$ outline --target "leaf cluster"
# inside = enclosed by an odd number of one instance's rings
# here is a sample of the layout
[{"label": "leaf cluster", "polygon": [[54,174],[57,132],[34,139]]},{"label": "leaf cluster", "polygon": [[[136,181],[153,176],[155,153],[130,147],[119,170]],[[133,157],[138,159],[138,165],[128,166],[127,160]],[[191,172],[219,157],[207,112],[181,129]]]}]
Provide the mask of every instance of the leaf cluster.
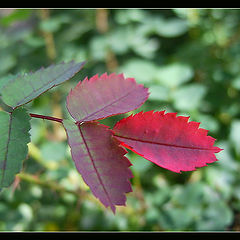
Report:
[{"label": "leaf cluster", "polygon": [[[225,149],[218,156],[219,161],[211,166],[192,172],[184,172],[180,175],[171,173],[130,152],[127,155],[133,164],[131,167],[134,177],[131,181],[134,191],[128,195],[127,207],[119,209],[119,213],[114,217],[102,211],[100,206],[92,199],[87,187],[73,168],[71,157],[62,128],[46,121],[31,120],[31,142],[29,146],[29,156],[23,170],[39,178],[43,182],[57,183],[66,190],[54,193],[53,185],[30,183],[30,178],[21,181],[12,196],[11,189],[2,191],[0,209],[0,229],[5,230],[127,230],[209,230],[238,229],[239,197],[239,139],[238,135],[239,101],[239,10],[197,9],[151,10],[135,9],[131,10],[121,9],[106,11],[108,25],[101,24],[99,10],[50,10],[49,19],[42,19],[39,10],[18,10],[9,14],[1,13],[0,75],[4,77],[10,72],[14,74],[37,69],[41,66],[46,66],[52,61],[47,50],[46,32],[53,35],[56,53],[55,62],[68,61],[75,59],[79,62],[88,60],[86,67],[78,74],[82,78],[113,71],[124,72],[126,77],[134,77],[139,83],[143,83],[150,91],[149,100],[139,109],[133,112],[167,109],[168,112],[179,112],[179,115],[191,116],[191,120],[201,122],[201,128],[209,129],[212,136],[218,140],[218,146]],[[71,88],[80,80],[74,77],[71,82],[66,82],[63,86],[50,91],[26,105],[31,112],[68,118],[68,112],[65,106],[66,96]],[[123,116],[112,116],[99,122],[112,127]],[[83,191],[81,197],[65,191]],[[196,196],[193,200],[189,196]]]}]

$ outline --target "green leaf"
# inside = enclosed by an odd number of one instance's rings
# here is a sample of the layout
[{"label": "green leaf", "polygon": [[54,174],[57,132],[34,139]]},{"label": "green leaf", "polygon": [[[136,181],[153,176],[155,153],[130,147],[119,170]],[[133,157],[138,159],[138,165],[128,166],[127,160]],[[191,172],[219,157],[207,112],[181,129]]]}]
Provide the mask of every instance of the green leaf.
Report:
[{"label": "green leaf", "polygon": [[120,9],[119,11],[116,11],[116,15],[115,16],[116,21],[120,24],[128,24],[132,22],[140,22],[145,20],[146,16],[145,12],[139,9],[123,9],[125,10]]},{"label": "green leaf", "polygon": [[145,159],[140,156],[136,154],[132,155],[130,156],[129,154],[129,160],[130,158],[133,164],[131,168],[132,170],[137,172],[142,173],[146,172],[147,170],[153,166],[153,165],[150,161],[146,161]]},{"label": "green leaf", "polygon": [[27,112],[25,108],[20,108],[10,113],[0,111],[0,137],[1,135],[0,142],[0,188],[7,187],[13,182],[15,175],[20,172],[22,165],[22,161],[26,158],[28,151],[27,143],[31,142],[30,141],[30,136],[29,132],[30,128],[30,117]]},{"label": "green leaf", "polygon": [[139,58],[135,58],[127,61],[119,70],[119,72],[123,72],[126,77],[131,77],[135,78],[138,83],[140,83],[144,84],[149,83],[153,81],[156,74],[157,68],[155,64],[150,61],[146,60],[143,60]]},{"label": "green leaf", "polygon": [[0,75],[6,74],[9,71],[17,64],[17,58],[16,60],[15,56],[11,55],[7,55],[7,57],[1,50],[0,63]]},{"label": "green leaf", "polygon": [[8,15],[1,18],[0,21],[1,24],[7,27],[8,26],[14,23],[14,22],[26,20],[31,14],[31,10],[29,9],[16,9],[14,10],[9,14]]},{"label": "green leaf", "polygon": [[6,85],[7,85],[10,80],[16,77],[15,75],[10,74],[8,75],[7,75],[3,77],[0,78],[0,92],[2,88]]},{"label": "green leaf", "polygon": [[4,103],[0,97],[0,109],[1,109],[7,112],[12,112],[13,110],[13,109]]},{"label": "green leaf", "polygon": [[233,218],[234,218],[233,214],[230,208],[223,200],[219,199],[215,202],[210,204],[204,209],[202,213],[202,217],[198,223],[196,227],[197,232],[198,231],[221,231],[225,229],[233,222]]},{"label": "green leaf", "polygon": [[34,73],[22,74],[17,77],[13,77],[8,83],[3,85],[3,86],[0,90],[1,97],[5,104],[14,108],[18,107],[31,101],[36,98],[43,93],[55,86],[59,85],[65,81],[70,79],[77,73],[81,70],[85,62],[77,63],[73,61],[67,63],[61,63],[56,65],[52,65],[47,68],[42,68]]},{"label": "green leaf", "polygon": [[173,63],[168,65],[160,67],[157,72],[156,75],[157,80],[163,85],[167,87],[172,88],[176,87],[188,81],[192,78],[194,73],[192,69],[189,65],[178,63]]},{"label": "green leaf", "polygon": [[232,80],[232,86],[238,90],[240,90],[240,76],[237,76],[236,78]]},{"label": "green leaf", "polygon": [[239,145],[240,143],[240,137],[239,133],[240,129],[240,120],[233,120],[231,124],[230,133],[230,141],[235,149],[237,154],[239,155],[240,153]]},{"label": "green leaf", "polygon": [[176,90],[173,95],[174,103],[175,108],[179,110],[186,111],[190,111],[198,108],[201,104],[201,102],[207,91],[206,87],[207,86],[196,83],[192,83],[182,87]]},{"label": "green leaf", "polygon": [[[220,126],[219,125],[218,121],[213,117],[211,115],[203,114],[199,114],[198,118],[197,119],[198,122],[201,122],[201,128],[207,129],[212,132],[216,132],[218,131]],[[226,149],[224,148],[223,148],[224,150]]]},{"label": "green leaf", "polygon": [[59,19],[49,19],[42,21],[40,24],[40,28],[42,31],[51,32],[55,32],[59,30],[61,23],[57,20]]},{"label": "green leaf", "polygon": [[225,141],[220,141],[218,142],[219,146],[220,147],[224,149],[224,151],[220,152],[218,156],[219,162],[219,166],[223,169],[227,171],[237,172],[238,174],[238,163],[233,156],[232,151],[232,145],[231,140],[229,141],[223,140]]},{"label": "green leaf", "polygon": [[150,100],[157,101],[168,101],[169,99],[169,88],[168,88],[164,86],[156,85],[151,85],[149,88],[150,94],[148,99]]},{"label": "green leaf", "polygon": [[166,37],[168,38],[177,37],[183,34],[188,30],[187,21],[176,18],[173,18],[169,20],[162,19],[164,20],[158,22],[160,23],[156,26],[156,30],[160,36]]},{"label": "green leaf", "polygon": [[66,145],[62,142],[52,141],[50,142],[46,142],[41,145],[40,149],[43,160],[44,159],[47,161],[56,163],[59,162],[65,158],[66,154]]}]

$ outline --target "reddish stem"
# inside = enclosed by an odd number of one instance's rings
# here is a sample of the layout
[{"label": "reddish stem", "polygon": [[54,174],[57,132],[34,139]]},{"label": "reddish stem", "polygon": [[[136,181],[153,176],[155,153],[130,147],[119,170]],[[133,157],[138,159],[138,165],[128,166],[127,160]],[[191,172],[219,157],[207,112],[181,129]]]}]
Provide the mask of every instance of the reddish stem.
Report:
[{"label": "reddish stem", "polygon": [[30,113],[29,115],[32,117],[37,118],[49,120],[54,121],[61,123],[62,123],[63,119],[53,117],[42,115],[34,114]]}]

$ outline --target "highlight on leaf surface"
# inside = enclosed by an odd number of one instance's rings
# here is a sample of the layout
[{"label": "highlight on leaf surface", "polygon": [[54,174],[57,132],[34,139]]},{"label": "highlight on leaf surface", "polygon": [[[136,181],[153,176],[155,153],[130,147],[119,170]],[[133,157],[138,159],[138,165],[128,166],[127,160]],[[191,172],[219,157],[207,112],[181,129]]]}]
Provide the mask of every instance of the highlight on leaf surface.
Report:
[{"label": "highlight on leaf surface", "polygon": [[33,73],[26,74],[22,74],[15,76],[10,77],[1,79],[2,83],[0,85],[0,92],[1,98],[5,104],[15,109],[16,108],[31,101],[36,98],[40,95],[53,87],[58,85],[62,83],[67,80],[71,79],[74,75],[80,71],[85,63],[86,62],[76,63],[72,61],[68,63],[62,63],[50,66],[46,68],[42,68],[37,71]]},{"label": "highlight on leaf surface", "polygon": [[30,117],[27,112],[25,108],[19,108],[10,113],[0,111],[0,172],[0,189],[4,187],[8,187],[13,181],[15,177],[15,174],[19,173],[21,169],[23,160],[27,157],[28,148],[26,144],[30,142],[30,136],[29,132],[30,128]]},{"label": "highlight on leaf surface", "polygon": [[64,120],[63,124],[67,134],[73,160],[78,171],[81,175],[83,179],[90,188],[95,197],[99,199],[105,207],[111,206],[110,207],[115,214],[115,205],[125,205],[126,199],[125,193],[132,191],[129,179],[133,177],[129,167],[131,164],[124,155],[128,152],[124,148],[120,146],[120,142],[113,138],[113,132],[106,126],[96,122],[90,122],[81,124],[77,124],[69,120]]},{"label": "highlight on leaf surface", "polygon": [[194,122],[195,121],[188,122],[189,118],[190,117],[176,116],[176,113],[165,113],[165,111],[155,112],[151,111],[143,113],[142,112],[132,115],[127,118],[120,120],[113,128],[115,138],[122,142],[122,145],[130,149],[159,166],[175,172],[196,170],[196,167],[201,167],[206,166],[207,163],[211,163],[216,161],[215,153],[219,153],[222,149],[212,145],[214,145],[215,139],[210,136],[207,136],[208,131],[199,127],[200,123]]},{"label": "highlight on leaf surface", "polygon": [[86,77],[83,81],[78,83],[74,89],[70,91],[69,95],[67,97],[67,108],[69,112],[74,119],[79,122],[85,122],[105,118],[113,115],[125,113],[133,110],[141,106],[147,99],[149,94],[147,88],[140,84],[137,84],[134,78],[125,78],[123,74],[117,74],[113,73],[109,75],[105,73],[100,76],[96,75],[89,79]]}]

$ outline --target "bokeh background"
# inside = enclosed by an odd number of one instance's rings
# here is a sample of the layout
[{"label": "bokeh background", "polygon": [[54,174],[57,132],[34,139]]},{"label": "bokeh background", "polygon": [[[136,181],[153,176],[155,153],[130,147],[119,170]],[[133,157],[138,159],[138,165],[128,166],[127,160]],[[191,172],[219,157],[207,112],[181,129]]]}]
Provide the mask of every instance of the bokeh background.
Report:
[{"label": "bokeh background", "polygon": [[[201,122],[201,127],[209,130],[209,134],[217,139],[215,144],[225,150],[217,154],[218,161],[195,171],[178,174],[161,168],[131,152],[128,153],[134,177],[132,180],[133,192],[127,194],[127,207],[117,207],[116,216],[109,209],[105,209],[94,197],[77,172],[72,161],[64,130],[60,124],[32,118],[31,141],[29,145],[29,157],[24,161],[22,173],[18,175],[10,188],[3,190],[0,196],[0,231],[184,231],[240,231],[240,56],[240,10],[228,9],[53,9],[0,9],[0,78],[9,74],[33,71],[51,64],[66,61],[87,61],[84,69],[71,80],[45,93],[26,106],[30,112],[64,118],[69,118],[65,104],[66,97],[70,89],[86,76],[113,72],[122,73],[127,77],[134,77],[137,82],[149,87],[151,93],[147,102],[134,112],[154,110],[165,110],[169,112],[178,112],[178,115],[191,116],[190,120]],[[112,127],[119,119],[130,115],[128,113],[106,119],[101,122]]]}]

